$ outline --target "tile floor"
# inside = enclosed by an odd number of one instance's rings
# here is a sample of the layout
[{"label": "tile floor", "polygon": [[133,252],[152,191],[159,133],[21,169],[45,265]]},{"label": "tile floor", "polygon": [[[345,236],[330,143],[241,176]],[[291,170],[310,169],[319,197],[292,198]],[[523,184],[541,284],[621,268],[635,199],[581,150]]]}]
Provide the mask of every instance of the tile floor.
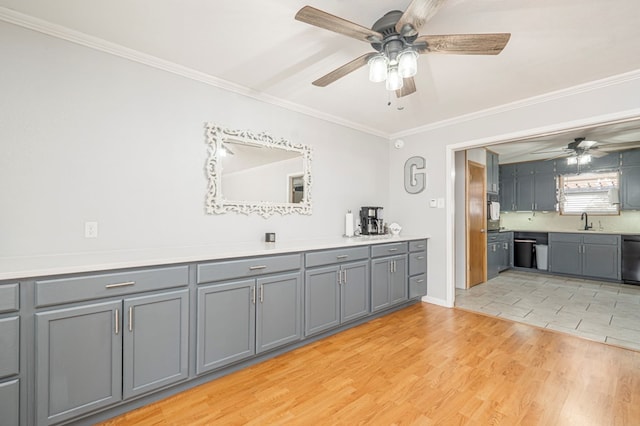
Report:
[{"label": "tile floor", "polygon": [[456,289],[455,305],[461,308],[568,333],[597,341],[604,342],[633,349],[640,350],[640,286],[564,277],[553,275],[509,270],[502,273],[497,277],[467,290]]}]

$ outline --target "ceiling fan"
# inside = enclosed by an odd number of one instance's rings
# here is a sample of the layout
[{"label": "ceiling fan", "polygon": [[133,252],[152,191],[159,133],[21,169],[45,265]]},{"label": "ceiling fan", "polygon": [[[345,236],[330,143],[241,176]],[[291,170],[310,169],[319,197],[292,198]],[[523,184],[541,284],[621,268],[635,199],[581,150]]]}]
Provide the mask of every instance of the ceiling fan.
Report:
[{"label": "ceiling fan", "polygon": [[428,53],[482,55],[497,55],[503,50],[510,38],[510,33],[473,34],[427,35],[418,36],[418,32],[424,23],[433,17],[445,0],[413,0],[404,12],[396,10],[389,12],[375,22],[370,29],[307,5],[299,10],[295,16],[297,20],[369,43],[375,51],[366,53],[316,80],[312,84],[320,87],[324,87],[369,63],[369,79],[376,82],[386,81],[386,89],[396,91],[397,98],[416,92],[414,77],[417,71],[417,55]]},{"label": "ceiling fan", "polygon": [[565,147],[562,147],[554,149],[537,151],[533,154],[540,154],[560,152],[560,154],[553,156],[548,160],[567,157],[575,157],[579,163],[580,159],[593,157],[595,158],[602,157],[612,152],[640,147],[640,142],[606,143],[593,140],[588,140],[584,137],[577,137]]}]

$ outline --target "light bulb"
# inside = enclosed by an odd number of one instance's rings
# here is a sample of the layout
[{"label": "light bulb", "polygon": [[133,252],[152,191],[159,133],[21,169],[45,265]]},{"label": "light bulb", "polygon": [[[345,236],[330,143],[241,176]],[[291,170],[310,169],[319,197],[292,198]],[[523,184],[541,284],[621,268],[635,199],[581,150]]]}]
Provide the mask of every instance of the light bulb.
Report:
[{"label": "light bulb", "polygon": [[384,81],[387,77],[387,59],[382,55],[377,55],[369,60],[369,77],[370,81],[375,82],[380,82]]},{"label": "light bulb", "polygon": [[405,49],[398,57],[398,68],[400,75],[404,78],[414,77],[417,73],[417,61],[418,53],[411,49]]},{"label": "light bulb", "polygon": [[403,79],[399,72],[397,67],[389,67],[388,72],[386,83],[386,89],[392,91],[393,91],[403,88]]}]

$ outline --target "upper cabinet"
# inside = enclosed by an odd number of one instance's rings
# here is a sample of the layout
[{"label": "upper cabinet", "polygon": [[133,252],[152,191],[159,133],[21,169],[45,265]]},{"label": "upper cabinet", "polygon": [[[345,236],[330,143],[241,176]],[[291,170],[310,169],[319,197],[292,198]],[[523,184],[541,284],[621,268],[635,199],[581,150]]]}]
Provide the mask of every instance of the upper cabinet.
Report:
[{"label": "upper cabinet", "polygon": [[486,189],[488,193],[499,193],[499,158],[498,154],[492,152],[487,150],[486,153]]},{"label": "upper cabinet", "polygon": [[532,162],[512,164],[500,166],[500,198],[502,211],[546,211],[555,210],[556,200],[556,175],[553,161]]},{"label": "upper cabinet", "polygon": [[640,149],[634,149],[622,153],[621,158],[622,167],[620,169],[620,208],[623,210],[640,210],[640,185],[637,184],[640,182]]}]

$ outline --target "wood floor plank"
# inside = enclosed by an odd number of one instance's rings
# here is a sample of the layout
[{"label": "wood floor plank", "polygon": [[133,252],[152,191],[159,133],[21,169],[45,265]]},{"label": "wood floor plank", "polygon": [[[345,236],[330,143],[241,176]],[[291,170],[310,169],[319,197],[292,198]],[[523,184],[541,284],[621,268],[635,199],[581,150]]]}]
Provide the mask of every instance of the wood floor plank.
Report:
[{"label": "wood floor plank", "polygon": [[210,425],[214,424],[351,425],[363,424],[398,425],[474,424],[571,425],[640,425],[640,352],[607,345],[527,325],[456,309],[448,309],[426,304],[417,304],[407,308],[237,372],[105,422],[102,426],[137,425]]}]

